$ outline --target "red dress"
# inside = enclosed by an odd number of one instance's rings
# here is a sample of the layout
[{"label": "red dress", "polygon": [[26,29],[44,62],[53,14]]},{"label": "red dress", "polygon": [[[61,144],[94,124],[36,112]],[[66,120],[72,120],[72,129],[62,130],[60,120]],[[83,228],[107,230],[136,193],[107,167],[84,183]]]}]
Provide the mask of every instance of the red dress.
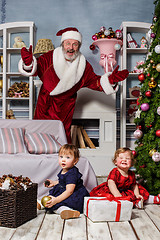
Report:
[{"label": "red dress", "polygon": [[[136,183],[135,174],[133,171],[129,170],[128,173],[128,177],[124,177],[119,171],[117,168],[114,168],[109,174],[108,178],[106,179],[108,180],[110,179],[114,181],[116,185],[122,196],[129,196],[131,201],[135,204],[134,205],[140,200],[136,198],[133,191],[134,190],[132,190]],[[109,189],[108,184],[109,183],[105,182],[96,187],[90,192],[90,196],[97,197],[109,197],[113,196]],[[138,185],[140,195],[142,195],[144,199],[144,201],[148,199],[149,195],[148,191],[142,186],[139,183]]]}]

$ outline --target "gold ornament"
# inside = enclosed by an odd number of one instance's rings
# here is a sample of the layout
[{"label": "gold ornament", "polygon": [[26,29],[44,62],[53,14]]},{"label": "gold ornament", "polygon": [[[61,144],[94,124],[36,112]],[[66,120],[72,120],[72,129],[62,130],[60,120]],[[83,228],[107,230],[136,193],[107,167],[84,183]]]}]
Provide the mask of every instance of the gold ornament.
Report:
[{"label": "gold ornament", "polygon": [[156,67],[157,66],[153,65],[152,68],[155,69]]},{"label": "gold ornament", "polygon": [[155,62],[151,59],[150,62],[151,63]]},{"label": "gold ornament", "polygon": [[157,82],[155,81],[151,81],[153,80],[149,81],[148,86],[149,84],[149,88],[151,88],[151,89],[156,87],[157,86]]},{"label": "gold ornament", "polygon": [[4,80],[0,79],[0,89],[4,88],[3,87],[3,81]]},{"label": "gold ornament", "polygon": [[152,156],[156,151],[156,149],[151,149],[149,152],[149,156],[152,157]]},{"label": "gold ornament", "polygon": [[105,38],[106,37],[104,33],[103,35],[102,33],[101,38]]},{"label": "gold ornament", "polygon": [[151,81],[154,81],[154,77],[151,77]]},{"label": "gold ornament", "polygon": [[44,196],[41,200],[42,205],[45,207],[46,203],[47,202],[52,199],[51,198],[50,196]]},{"label": "gold ornament", "polygon": [[151,24],[150,29],[154,29],[154,25],[152,25]]},{"label": "gold ornament", "polygon": [[159,73],[160,72],[160,63],[156,65],[156,69]]}]

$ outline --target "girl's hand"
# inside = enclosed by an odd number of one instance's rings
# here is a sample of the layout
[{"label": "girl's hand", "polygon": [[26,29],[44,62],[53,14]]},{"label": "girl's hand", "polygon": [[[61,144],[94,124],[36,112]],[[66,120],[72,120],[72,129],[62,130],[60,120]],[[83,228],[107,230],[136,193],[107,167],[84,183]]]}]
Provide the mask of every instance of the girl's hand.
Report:
[{"label": "girl's hand", "polygon": [[47,208],[51,208],[53,206],[57,203],[56,199],[57,198],[50,195],[48,196],[51,197],[51,198],[52,199],[47,202],[46,203],[45,207]]},{"label": "girl's hand", "polygon": [[139,198],[143,200],[144,200],[143,196],[139,194],[135,195],[137,197],[135,198]]},{"label": "girl's hand", "polygon": [[54,186],[59,183],[57,182],[59,181],[55,181],[48,179],[44,182],[44,186],[49,188]]}]

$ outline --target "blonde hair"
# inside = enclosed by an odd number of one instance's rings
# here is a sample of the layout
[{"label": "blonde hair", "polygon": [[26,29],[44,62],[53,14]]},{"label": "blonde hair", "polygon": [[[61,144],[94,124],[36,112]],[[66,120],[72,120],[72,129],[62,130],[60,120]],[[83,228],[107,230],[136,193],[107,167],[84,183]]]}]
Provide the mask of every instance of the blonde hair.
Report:
[{"label": "blonde hair", "polygon": [[133,156],[132,150],[128,149],[130,148],[124,147],[122,148],[120,148],[115,151],[114,158],[112,160],[115,165],[116,161],[116,160],[120,153],[129,152],[131,157],[131,165],[132,167],[135,163],[134,154]]},{"label": "blonde hair", "polygon": [[79,150],[75,145],[71,144],[66,144],[62,146],[59,150],[59,155],[62,154],[68,153],[74,156],[75,160],[78,161],[80,157],[80,153]]}]

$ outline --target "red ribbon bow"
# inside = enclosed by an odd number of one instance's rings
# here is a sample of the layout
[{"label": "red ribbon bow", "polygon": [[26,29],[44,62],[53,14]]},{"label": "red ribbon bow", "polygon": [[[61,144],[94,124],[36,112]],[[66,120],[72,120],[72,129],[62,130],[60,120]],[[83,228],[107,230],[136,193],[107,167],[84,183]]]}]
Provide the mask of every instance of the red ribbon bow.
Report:
[{"label": "red ribbon bow", "polygon": [[112,197],[106,197],[99,199],[95,198],[91,198],[87,200],[87,205],[86,214],[88,218],[88,213],[89,203],[91,200],[104,201],[104,200],[113,201],[117,202],[117,208],[115,221],[118,222],[120,218],[121,210],[121,202],[118,200],[128,200],[128,202],[130,198],[128,197],[116,197],[118,198]]}]

